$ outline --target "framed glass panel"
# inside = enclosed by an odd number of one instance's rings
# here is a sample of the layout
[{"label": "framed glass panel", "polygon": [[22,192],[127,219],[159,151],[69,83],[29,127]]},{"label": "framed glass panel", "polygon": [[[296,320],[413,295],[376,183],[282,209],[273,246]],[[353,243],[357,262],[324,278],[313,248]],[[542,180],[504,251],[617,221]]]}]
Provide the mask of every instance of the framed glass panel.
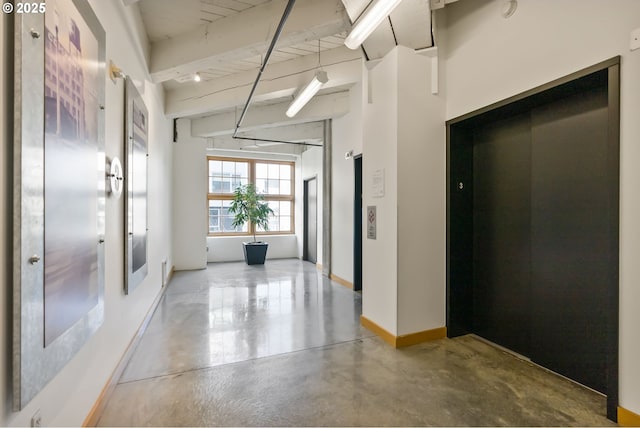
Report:
[{"label": "framed glass panel", "polygon": [[280,169],[278,164],[268,164],[268,178],[273,179],[279,179],[280,175]]},{"label": "framed glass panel", "polygon": [[222,213],[222,205],[220,200],[209,200],[209,233],[218,233],[222,232],[222,219],[221,221]]},{"label": "framed glass panel", "polygon": [[256,166],[256,179],[264,179],[268,178],[268,171],[267,164],[261,163],[257,163]]},{"label": "framed glass panel", "polygon": [[285,164],[281,164],[280,167],[280,174],[279,178],[283,180],[290,180],[291,178],[291,172],[292,168],[291,165]]},{"label": "framed glass panel", "polygon": [[209,169],[208,179],[209,217],[209,235],[226,234],[253,234],[254,226],[250,224],[246,224],[239,228],[234,228],[231,224],[234,218],[228,212],[236,187],[251,183],[255,184],[257,192],[263,194],[274,212],[269,221],[269,231],[256,228],[256,232],[265,233],[275,232],[280,233],[292,233],[294,192],[293,188],[294,172],[294,164],[280,161],[259,161],[248,159],[220,158],[210,157],[208,161]]},{"label": "framed glass panel", "polygon": [[292,232],[292,201],[287,200],[285,201],[268,201],[268,205],[273,211],[273,215],[270,216],[269,221],[269,230],[266,231],[262,228],[257,228],[258,232]]},{"label": "framed glass panel", "polygon": [[126,175],[125,198],[125,210],[127,214],[127,228],[125,232],[127,273],[125,285],[125,293],[129,294],[144,280],[148,272],[148,254],[147,241],[148,237],[147,218],[148,214],[147,205],[148,169],[148,113],[143,100],[132,81],[127,80],[125,94],[127,104],[126,117],[126,129],[127,137],[125,143],[127,154],[124,159]]},{"label": "framed glass panel", "polygon": [[104,265],[105,207],[105,90],[105,32],[87,0],[47,0],[46,14],[19,14],[11,18],[15,28],[14,106],[17,129],[14,142],[14,163],[13,270],[13,386],[12,397],[15,411],[23,409],[62,369],[80,350],[102,323],[104,318]]},{"label": "framed glass panel", "polygon": [[282,216],[291,216],[292,212],[291,208],[292,206],[292,202],[290,201],[286,201],[288,202],[282,203],[280,205],[279,210],[279,214]]},{"label": "framed glass panel", "polygon": [[246,223],[242,226],[236,228],[232,225],[234,217],[235,216],[228,211],[231,205],[231,200],[209,200],[209,234],[222,233],[244,233],[248,232],[248,226]]},{"label": "framed glass panel", "polygon": [[291,218],[288,216],[280,216],[279,219],[280,223],[279,224],[279,230],[284,231],[289,230],[290,228],[291,222]]},{"label": "framed glass panel", "polygon": [[216,160],[209,160],[209,174],[212,175],[222,175],[222,161]]},{"label": "framed glass panel", "polygon": [[267,194],[274,195],[278,195],[279,193],[279,180],[275,179],[269,179],[268,182]]},{"label": "framed glass panel", "polygon": [[280,194],[283,195],[292,195],[291,181],[289,180],[281,180],[280,183]]},{"label": "framed glass panel", "polygon": [[222,161],[223,170],[222,172],[223,176],[227,177],[235,175],[235,162],[224,161],[223,163]]},{"label": "framed glass panel", "polygon": [[210,194],[233,194],[236,188],[242,185],[248,184],[249,180],[249,169],[250,165],[248,161],[231,161],[209,160],[209,183],[208,190]]},{"label": "framed glass panel", "polygon": [[235,216],[228,211],[232,203],[232,200],[222,200],[222,211],[223,231],[227,233],[234,233],[232,232],[240,233],[244,233],[248,232],[248,226],[246,222],[241,226],[234,228],[232,224]]},{"label": "framed glass panel", "polygon": [[249,175],[249,164],[245,162],[239,162],[237,163],[236,164],[236,172],[237,176],[241,178],[248,179]]},{"label": "framed glass panel", "polygon": [[256,191],[259,193],[267,193],[267,180],[265,179],[259,178],[257,179],[256,180]]}]

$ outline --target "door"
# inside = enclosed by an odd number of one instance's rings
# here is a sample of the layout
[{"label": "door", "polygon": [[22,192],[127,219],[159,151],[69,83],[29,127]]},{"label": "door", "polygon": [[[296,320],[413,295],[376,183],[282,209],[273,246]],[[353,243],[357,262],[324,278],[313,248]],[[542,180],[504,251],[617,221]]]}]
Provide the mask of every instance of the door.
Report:
[{"label": "door", "polygon": [[303,259],[313,263],[317,263],[317,180],[315,177],[304,181],[304,240]]},{"label": "door", "polygon": [[607,302],[610,285],[608,278],[611,238],[609,228],[609,192],[607,166],[608,111],[606,87],[600,87],[547,104],[532,111],[532,176],[531,199],[532,311],[534,315],[532,329],[532,360],[540,364],[601,392],[606,393]]},{"label": "door", "polygon": [[524,114],[492,123],[477,129],[474,136],[473,161],[474,181],[473,190],[473,263],[474,299],[473,306],[474,332],[528,357],[530,340],[530,217],[531,143],[529,114]]},{"label": "door", "polygon": [[363,216],[362,211],[362,156],[354,157],[354,241],[354,291],[362,290],[362,231],[363,225],[362,220]]},{"label": "door", "polygon": [[598,87],[540,105],[528,112],[480,126],[474,133],[473,257],[474,275],[474,332],[490,340],[531,358],[535,362],[601,392],[606,392],[608,282],[611,238],[609,230],[609,187],[607,167],[608,112],[606,87]]},{"label": "door", "polygon": [[604,62],[503,102],[447,122],[447,168],[447,329],[450,337],[473,332],[527,356],[533,361],[607,395],[607,417],[616,421],[618,400],[619,246],[619,128],[620,76],[619,57]]}]

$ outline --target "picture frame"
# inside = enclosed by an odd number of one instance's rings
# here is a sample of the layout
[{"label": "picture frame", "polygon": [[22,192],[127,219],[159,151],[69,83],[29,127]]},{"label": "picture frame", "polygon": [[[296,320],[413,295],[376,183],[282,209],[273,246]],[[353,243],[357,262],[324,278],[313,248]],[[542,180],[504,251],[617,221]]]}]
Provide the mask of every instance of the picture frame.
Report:
[{"label": "picture frame", "polygon": [[125,252],[125,264],[126,268],[125,281],[125,293],[129,294],[139,286],[148,274],[148,205],[147,201],[148,183],[148,112],[143,99],[132,80],[127,77],[125,88],[126,110],[126,139],[125,143],[126,151],[124,158],[125,162],[124,169],[126,173],[125,184],[125,203],[126,223],[125,238],[126,245]]},{"label": "picture frame", "polygon": [[87,0],[48,0],[45,14],[15,14],[14,146],[13,305],[13,404],[16,411],[23,409],[66,365],[103,323],[104,315],[105,159],[104,131],[105,73],[105,32]]}]

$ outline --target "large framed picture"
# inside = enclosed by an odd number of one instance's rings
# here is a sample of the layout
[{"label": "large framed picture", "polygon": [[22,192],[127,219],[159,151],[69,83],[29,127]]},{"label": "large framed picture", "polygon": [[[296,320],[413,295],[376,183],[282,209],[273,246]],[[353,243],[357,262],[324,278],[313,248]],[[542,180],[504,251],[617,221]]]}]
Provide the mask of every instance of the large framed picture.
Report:
[{"label": "large framed picture", "polygon": [[14,220],[14,407],[21,410],[62,368],[81,348],[103,322],[104,308],[105,151],[104,146],[105,33],[87,0],[47,0],[45,14],[15,14],[15,33]]},{"label": "large framed picture", "polygon": [[148,272],[148,258],[147,239],[148,235],[147,216],[148,138],[148,113],[143,100],[134,83],[131,79],[127,79],[125,90],[126,106],[126,140],[125,169],[126,173],[125,186],[126,194],[125,199],[126,223],[125,240],[126,244],[125,259],[126,272],[125,283],[125,291],[128,295],[143,281]]}]

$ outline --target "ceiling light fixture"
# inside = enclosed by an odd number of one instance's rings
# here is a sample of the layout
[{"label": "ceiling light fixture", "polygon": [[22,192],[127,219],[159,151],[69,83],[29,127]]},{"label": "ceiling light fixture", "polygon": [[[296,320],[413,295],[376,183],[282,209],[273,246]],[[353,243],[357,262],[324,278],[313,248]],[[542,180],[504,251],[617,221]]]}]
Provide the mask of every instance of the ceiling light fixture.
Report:
[{"label": "ceiling light fixture", "polygon": [[195,82],[199,82],[201,81],[201,77],[199,73],[197,71],[194,75],[193,81],[194,80]]},{"label": "ceiling light fixture", "polygon": [[378,0],[371,8],[367,10],[365,14],[358,20],[345,40],[344,43],[347,47],[353,50],[358,48],[367,38],[390,13],[400,4],[402,0]]},{"label": "ceiling light fixture", "polygon": [[314,77],[298,95],[296,96],[286,112],[286,115],[291,118],[295,116],[309,101],[319,90],[322,86],[328,82],[328,77],[326,72],[320,70],[316,72]]}]

